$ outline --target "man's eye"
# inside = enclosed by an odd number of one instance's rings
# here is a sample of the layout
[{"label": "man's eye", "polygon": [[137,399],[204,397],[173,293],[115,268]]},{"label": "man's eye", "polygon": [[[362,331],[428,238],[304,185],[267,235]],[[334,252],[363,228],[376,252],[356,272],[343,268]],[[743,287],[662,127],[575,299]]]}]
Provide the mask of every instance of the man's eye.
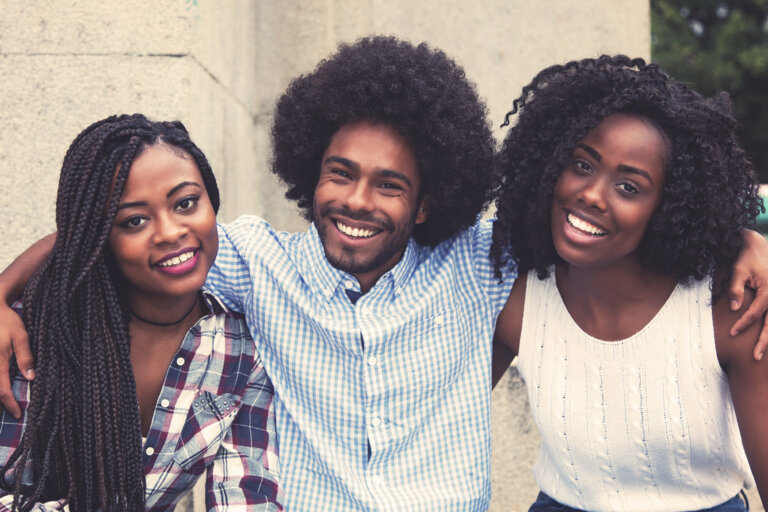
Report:
[{"label": "man's eye", "polygon": [[336,176],[343,177],[341,178],[349,179],[351,178],[350,174],[346,171],[342,169],[333,168],[330,172]]}]

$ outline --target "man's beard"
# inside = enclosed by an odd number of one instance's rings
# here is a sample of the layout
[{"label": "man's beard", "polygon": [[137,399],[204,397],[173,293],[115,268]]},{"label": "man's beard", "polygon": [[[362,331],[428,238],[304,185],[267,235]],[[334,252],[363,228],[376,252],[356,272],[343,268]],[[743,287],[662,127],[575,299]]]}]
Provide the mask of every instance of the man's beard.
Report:
[{"label": "man's beard", "polygon": [[[333,267],[353,275],[361,274],[377,270],[388,262],[394,255],[404,250],[413,231],[415,223],[416,210],[408,223],[397,229],[390,220],[377,217],[367,213],[354,212],[346,208],[336,208],[326,207],[319,215],[316,208],[314,217],[326,220],[316,224],[327,260]],[[325,242],[328,229],[336,229],[335,224],[329,217],[334,214],[343,216],[350,219],[374,224],[382,230],[376,237],[384,237],[383,244],[377,252],[366,259],[359,259],[354,248],[343,247],[339,255],[329,254]]]}]

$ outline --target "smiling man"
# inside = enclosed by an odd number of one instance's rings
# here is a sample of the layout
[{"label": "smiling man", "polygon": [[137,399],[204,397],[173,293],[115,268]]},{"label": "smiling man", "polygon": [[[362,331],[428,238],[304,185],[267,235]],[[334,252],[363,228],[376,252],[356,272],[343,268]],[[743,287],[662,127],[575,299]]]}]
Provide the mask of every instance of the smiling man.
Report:
[{"label": "smiling man", "polygon": [[356,276],[363,294],[367,292],[384,272],[392,268],[401,258],[415,225],[425,222],[427,215],[424,210],[425,201],[420,178],[413,155],[407,142],[395,129],[386,124],[373,124],[368,120],[346,123],[334,135],[322,158],[318,182],[315,188],[312,215],[327,259],[332,266]]},{"label": "smiling man", "polygon": [[295,80],[278,102],[272,131],[274,146],[273,170],[288,186],[287,197],[295,200],[312,223],[306,233],[274,232],[262,218],[244,217],[220,229],[220,252],[208,283],[232,307],[245,312],[275,390],[280,452],[288,510],[384,510],[485,511],[490,501],[490,385],[491,341],[495,320],[506,300],[514,278],[513,266],[505,269],[502,284],[495,276],[489,256],[492,223],[476,221],[491,197],[494,142],[486,118],[486,109],[461,69],[440,51],[386,37],[373,37],[345,46],[309,74]]}]

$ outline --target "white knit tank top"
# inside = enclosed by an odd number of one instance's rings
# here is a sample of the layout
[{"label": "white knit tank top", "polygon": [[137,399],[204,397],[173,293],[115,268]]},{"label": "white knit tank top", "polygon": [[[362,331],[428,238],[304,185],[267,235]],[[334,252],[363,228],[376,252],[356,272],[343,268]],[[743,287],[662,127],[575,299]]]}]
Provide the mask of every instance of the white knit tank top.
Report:
[{"label": "white knit tank top", "polygon": [[735,496],[741,488],[754,486],[741,442],[726,376],[719,365],[716,354],[708,280],[677,286],[657,315],[640,331],[626,340],[607,342],[591,337],[579,328],[567,311],[555,283],[554,268],[543,282],[532,271],[528,274],[523,321],[517,366],[527,386],[530,404],[541,435],[541,448],[533,473],[542,491],[563,504],[590,511],[653,511],[694,510],[715,506]]}]

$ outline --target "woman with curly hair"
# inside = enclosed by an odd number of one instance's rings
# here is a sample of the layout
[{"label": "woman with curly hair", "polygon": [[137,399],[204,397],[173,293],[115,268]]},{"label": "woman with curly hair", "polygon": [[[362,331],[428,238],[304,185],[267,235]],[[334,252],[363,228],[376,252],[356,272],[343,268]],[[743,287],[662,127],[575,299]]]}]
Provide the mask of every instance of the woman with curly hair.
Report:
[{"label": "woman with curly hair", "polygon": [[546,68],[525,87],[507,117],[518,115],[497,158],[501,184],[492,256],[498,266],[514,258],[521,272],[497,325],[495,344],[517,358],[542,441],[534,474],[542,492],[530,510],[650,511],[673,510],[745,510],[738,492],[755,481],[763,501],[768,497],[768,442],[761,431],[768,422],[768,361],[755,362],[750,355],[759,330],[754,326],[732,338],[728,328],[739,313],[732,310],[723,291],[742,244],[740,229],[750,224],[762,208],[752,167],[735,138],[735,124],[726,95],[707,100],[644,60],[605,56]]},{"label": "woman with curly hair", "polygon": [[250,510],[280,510],[272,388],[242,316],[230,313],[216,297],[201,288],[218,251],[216,219],[220,196],[211,167],[180,122],[155,123],[138,114],[111,117],[94,123],[78,135],[65,156],[59,183],[56,213],[57,234],[52,252],[24,289],[22,314],[37,365],[37,378],[31,383],[17,375],[11,386],[24,414],[18,421],[4,410],[0,425],[0,507],[17,510],[57,510],[64,506],[77,511],[169,510],[207,469],[207,505],[210,510],[234,506]]}]

